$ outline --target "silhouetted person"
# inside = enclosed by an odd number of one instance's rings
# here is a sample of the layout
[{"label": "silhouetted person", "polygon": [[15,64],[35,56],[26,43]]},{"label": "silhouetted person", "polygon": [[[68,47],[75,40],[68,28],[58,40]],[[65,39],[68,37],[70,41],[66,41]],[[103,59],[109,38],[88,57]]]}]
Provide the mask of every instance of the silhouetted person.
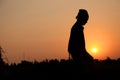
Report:
[{"label": "silhouetted person", "polygon": [[80,9],[77,16],[76,17],[77,21],[76,22],[73,26],[71,30],[71,31],[68,47],[68,51],[70,55],[71,55],[73,60],[78,63],[80,62],[83,63],[91,63],[93,61],[93,57],[86,51],[85,44],[84,32],[83,31],[84,29],[83,24],[84,26],[87,22],[89,18],[88,12],[84,9]]}]

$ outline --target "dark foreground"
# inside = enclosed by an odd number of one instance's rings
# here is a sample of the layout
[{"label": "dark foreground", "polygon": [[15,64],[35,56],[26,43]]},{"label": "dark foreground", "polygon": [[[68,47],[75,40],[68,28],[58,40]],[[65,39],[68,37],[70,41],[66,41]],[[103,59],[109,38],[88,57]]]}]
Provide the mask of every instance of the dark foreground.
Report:
[{"label": "dark foreground", "polygon": [[94,64],[91,66],[80,65],[76,64],[71,60],[61,60],[59,61],[55,59],[56,60],[47,60],[40,62],[34,62],[22,61],[21,63],[17,64],[13,64],[9,65],[5,64],[6,65],[1,65],[0,70],[0,80],[120,80],[120,59],[116,60],[107,59],[105,60],[100,61],[98,60],[94,60]]}]

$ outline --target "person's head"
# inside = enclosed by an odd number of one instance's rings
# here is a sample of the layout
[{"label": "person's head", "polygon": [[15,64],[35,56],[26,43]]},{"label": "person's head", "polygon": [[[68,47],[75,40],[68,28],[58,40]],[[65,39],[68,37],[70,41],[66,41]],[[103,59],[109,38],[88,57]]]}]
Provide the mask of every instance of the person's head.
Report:
[{"label": "person's head", "polygon": [[83,9],[80,9],[77,16],[76,17],[77,21],[81,23],[81,25],[85,25],[87,22],[89,18],[89,16],[87,10]]}]

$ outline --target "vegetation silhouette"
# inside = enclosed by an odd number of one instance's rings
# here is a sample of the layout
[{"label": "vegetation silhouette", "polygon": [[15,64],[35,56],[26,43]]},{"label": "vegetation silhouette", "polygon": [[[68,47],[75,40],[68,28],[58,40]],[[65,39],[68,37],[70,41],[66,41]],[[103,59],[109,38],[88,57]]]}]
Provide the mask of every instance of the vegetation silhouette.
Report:
[{"label": "vegetation silhouette", "polygon": [[4,62],[2,58],[2,54],[3,50],[1,46],[0,47],[0,66],[4,65]]},{"label": "vegetation silhouette", "polygon": [[0,69],[0,80],[32,80],[59,80],[57,79],[63,80],[67,79],[68,80],[100,80],[118,80],[120,79],[119,75],[120,69],[120,58],[115,60],[116,59],[112,59],[108,58],[104,60],[94,60],[94,68],[92,70],[86,71],[87,70],[91,68],[89,68],[87,69],[81,66],[83,64],[77,64],[72,60],[67,60],[63,59],[59,60],[55,59],[47,60],[47,59],[40,62],[36,61],[32,62],[28,61],[20,61],[22,62],[17,64],[13,63],[8,65],[9,64],[5,64],[3,67],[2,72]]},{"label": "vegetation silhouette", "polygon": [[80,9],[76,17],[77,21],[76,22],[73,26],[71,30],[69,42],[68,47],[68,51],[70,55],[71,55],[73,60],[77,63],[88,64],[92,64],[93,62],[93,57],[86,51],[85,44],[84,32],[83,31],[84,29],[83,24],[84,26],[87,22],[89,18],[89,16],[87,10],[83,9]]}]

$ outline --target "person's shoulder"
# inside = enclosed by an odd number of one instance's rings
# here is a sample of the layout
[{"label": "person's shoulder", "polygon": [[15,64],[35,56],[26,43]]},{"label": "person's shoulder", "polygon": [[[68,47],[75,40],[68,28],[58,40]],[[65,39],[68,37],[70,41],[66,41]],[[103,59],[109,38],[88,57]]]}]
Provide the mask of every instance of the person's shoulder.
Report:
[{"label": "person's shoulder", "polygon": [[71,30],[83,30],[84,29],[83,25],[82,25],[77,22],[72,26]]}]

